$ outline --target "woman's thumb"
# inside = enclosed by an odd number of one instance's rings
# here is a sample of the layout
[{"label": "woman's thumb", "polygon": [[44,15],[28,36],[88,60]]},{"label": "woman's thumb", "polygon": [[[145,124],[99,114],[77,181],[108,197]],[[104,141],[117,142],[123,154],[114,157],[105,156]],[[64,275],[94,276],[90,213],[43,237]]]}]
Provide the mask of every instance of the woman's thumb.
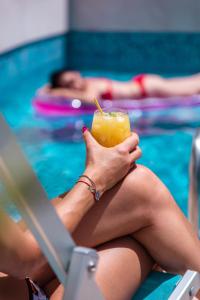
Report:
[{"label": "woman's thumb", "polygon": [[95,140],[90,132],[87,127],[84,126],[82,129],[83,137],[86,144],[86,147],[89,148],[90,148],[90,146],[97,144],[96,140]]}]

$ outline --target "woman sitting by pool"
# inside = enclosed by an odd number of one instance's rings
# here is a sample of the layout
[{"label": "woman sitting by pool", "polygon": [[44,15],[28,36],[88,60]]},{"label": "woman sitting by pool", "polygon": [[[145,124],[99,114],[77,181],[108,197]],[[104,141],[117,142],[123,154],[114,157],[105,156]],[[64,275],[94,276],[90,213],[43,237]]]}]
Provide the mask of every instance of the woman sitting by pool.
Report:
[{"label": "woman sitting by pool", "polygon": [[75,71],[61,70],[63,71],[56,72],[51,75],[50,81],[50,85],[42,90],[43,93],[50,93],[51,95],[60,96],[68,98],[76,98],[91,102],[92,97],[96,97],[102,99],[138,99],[148,97],[159,97],[182,96],[188,96],[200,93],[200,75],[198,74],[192,76],[166,79],[157,75],[140,75],[135,77],[129,81],[125,82],[117,81],[104,78],[83,78],[80,73]]},{"label": "woman sitting by pool", "polygon": [[[104,148],[97,143],[87,129],[83,127],[83,134],[86,144],[87,154],[86,167],[84,173],[85,177],[81,177],[81,181],[76,184],[69,193],[55,199],[53,203],[61,219],[79,245],[96,248],[100,256],[100,260],[96,276],[97,281],[106,300],[129,300],[133,294],[156,263],[167,271],[178,273],[183,273],[188,269],[200,271],[200,242],[192,227],[180,210],[169,192],[162,182],[148,169],[140,165],[132,164],[140,157],[141,152],[138,146],[138,136],[134,133],[122,143],[112,148]],[[0,271],[4,273],[0,279],[0,300],[7,300],[43,299],[61,300],[62,288],[55,278],[31,233],[26,228],[22,229],[14,223],[4,212],[0,211]],[[88,188],[88,184],[100,193],[100,200],[96,202],[96,198]],[[30,279],[24,280],[27,276],[39,284],[35,285]]]}]

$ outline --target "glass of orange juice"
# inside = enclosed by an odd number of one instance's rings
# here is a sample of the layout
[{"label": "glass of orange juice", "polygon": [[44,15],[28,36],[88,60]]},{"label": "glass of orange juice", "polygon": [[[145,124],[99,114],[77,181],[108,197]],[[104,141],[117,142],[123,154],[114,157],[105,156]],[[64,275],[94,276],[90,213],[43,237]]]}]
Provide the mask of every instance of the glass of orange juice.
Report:
[{"label": "glass of orange juice", "polygon": [[131,135],[130,120],[127,112],[117,109],[112,109],[113,110],[105,109],[103,113],[98,110],[94,113],[91,132],[94,137],[98,142],[100,144],[105,147],[112,147],[122,142],[128,137]]}]

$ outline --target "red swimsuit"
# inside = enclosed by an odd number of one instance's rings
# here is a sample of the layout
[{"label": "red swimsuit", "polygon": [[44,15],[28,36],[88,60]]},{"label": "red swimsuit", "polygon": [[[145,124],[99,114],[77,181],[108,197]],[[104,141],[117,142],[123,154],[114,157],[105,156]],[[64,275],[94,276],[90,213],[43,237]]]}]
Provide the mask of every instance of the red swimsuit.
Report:
[{"label": "red swimsuit", "polygon": [[[141,74],[132,78],[132,81],[137,84],[138,84],[139,88],[140,88],[141,94],[140,98],[144,98],[148,96],[144,85],[144,79],[146,78],[146,74]],[[112,100],[114,99],[113,95],[113,91],[112,80],[106,79],[105,79],[107,83],[107,90],[103,93],[101,94],[101,98],[103,99]]]}]

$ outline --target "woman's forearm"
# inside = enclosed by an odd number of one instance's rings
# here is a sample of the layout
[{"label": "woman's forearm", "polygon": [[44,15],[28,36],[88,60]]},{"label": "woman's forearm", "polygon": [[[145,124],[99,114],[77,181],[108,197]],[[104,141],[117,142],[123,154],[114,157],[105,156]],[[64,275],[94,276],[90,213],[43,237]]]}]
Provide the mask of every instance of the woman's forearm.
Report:
[{"label": "woman's forearm", "polygon": [[[63,194],[51,200],[51,202],[56,210],[56,211],[59,216],[61,220],[69,231],[70,231],[71,234],[75,229],[83,217],[87,212],[95,203],[94,197],[90,191],[89,191],[87,186],[82,183],[78,183],[68,192],[66,192]],[[18,224],[21,230],[25,231],[23,232],[28,232],[28,228],[27,228],[25,223],[21,220]],[[98,188],[98,190],[102,193],[103,193],[103,189],[102,188]]]},{"label": "woman's forearm", "polygon": [[[59,201],[60,197],[57,198],[59,199],[54,199],[55,204],[55,208],[62,221],[68,230],[72,233],[87,212],[95,203],[94,195],[89,191],[87,186],[83,183],[77,183],[70,192],[69,192]],[[94,171],[90,172],[89,170],[85,173],[95,181],[97,189],[100,193],[101,195],[104,191],[103,187],[100,183]]]}]

